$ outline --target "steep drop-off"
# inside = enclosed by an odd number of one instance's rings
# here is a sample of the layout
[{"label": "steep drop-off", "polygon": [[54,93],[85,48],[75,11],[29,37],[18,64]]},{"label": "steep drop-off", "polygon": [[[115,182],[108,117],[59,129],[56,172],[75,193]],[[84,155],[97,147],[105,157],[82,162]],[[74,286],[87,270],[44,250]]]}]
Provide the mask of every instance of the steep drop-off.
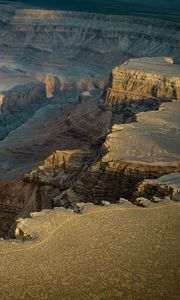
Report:
[{"label": "steep drop-off", "polygon": [[[159,65],[164,67],[164,74],[163,81],[157,81],[156,79],[159,75],[153,67],[157,65],[158,60],[155,59],[156,65],[152,64],[153,60],[144,60],[140,59],[140,63],[149,62],[149,69],[151,66],[151,82],[148,77],[149,73],[144,73],[144,80],[141,87],[139,79],[135,80],[130,69],[129,73],[134,81],[133,91],[142,95],[147,91],[147,96],[142,104],[142,96],[139,101],[135,98],[123,100],[125,104],[117,114],[113,108],[106,110],[98,105],[98,99],[94,99],[83,100],[75,107],[73,111],[64,117],[63,124],[58,121],[56,125],[60,124],[63,128],[62,133],[58,129],[59,147],[59,151],[54,152],[42,165],[24,176],[24,182],[36,191],[33,202],[34,207],[45,208],[52,208],[56,206],[70,207],[75,209],[79,202],[92,202],[97,204],[101,204],[105,201],[114,203],[118,203],[120,198],[125,198],[137,205],[141,205],[141,201],[148,201],[149,196],[146,200],[136,200],[140,197],[146,198],[147,192],[140,193],[141,182],[146,179],[154,179],[166,174],[180,171],[180,150],[179,125],[180,101],[171,99],[172,96],[168,98],[169,102],[165,99],[160,97],[152,98],[149,104],[149,109],[154,109],[153,100],[157,104],[156,110],[147,112],[143,112],[146,103],[149,99],[148,94],[153,85],[161,86],[161,90],[163,94],[168,91],[168,86],[166,86],[168,75],[174,73],[174,65],[167,63],[161,58],[159,61]],[[175,77],[176,79],[175,84],[178,92],[179,86],[179,77]],[[33,207],[29,207],[26,211],[27,216]],[[173,200],[171,192],[167,195]],[[12,177],[12,168],[8,172]],[[55,134],[54,127],[51,128]],[[23,161],[22,165],[24,168],[25,164]],[[114,99],[119,101],[119,97]],[[126,76],[127,68],[124,73]],[[165,198],[166,193],[162,194]],[[165,82],[163,86],[161,82]],[[17,196],[16,201],[19,201]],[[167,102],[162,104],[163,101]]]},{"label": "steep drop-off", "polygon": [[180,81],[179,74],[180,70],[179,65],[174,64],[172,58],[151,58],[131,59],[126,62],[120,66],[113,69],[111,74],[109,80],[108,84],[100,101],[102,108],[107,109],[112,109],[117,112],[121,109],[123,105],[137,105],[140,103],[141,107],[144,105],[149,105],[149,108],[152,107],[153,103],[157,104],[158,102],[167,101],[174,99],[180,99]]},{"label": "steep drop-off", "polygon": [[[123,195],[132,200],[134,186],[145,178],[158,177],[169,172],[177,172],[179,168],[179,154],[177,149],[179,144],[178,118],[179,104],[174,102],[163,111],[153,112],[149,119],[140,112],[159,108],[161,102],[179,98],[179,86],[178,65],[180,49],[179,23],[138,17],[118,16],[109,16],[76,12],[51,11],[10,7],[3,5],[0,14],[0,66],[7,66],[10,74],[6,81],[10,82],[10,76],[14,72],[15,85],[8,87],[1,97],[2,107],[6,107],[6,117],[1,117],[0,124],[4,131],[1,135],[0,150],[0,177],[3,185],[5,179],[10,188],[12,179],[16,190],[24,183],[29,189],[29,200],[33,189],[33,204],[22,210],[22,206],[27,202],[23,195],[22,205],[19,206],[19,194],[12,202],[14,207],[19,207],[6,227],[3,223],[3,235],[5,235],[8,227],[13,226],[13,219],[20,215],[27,216],[30,211],[57,206],[73,206],[79,201],[99,203],[103,200],[115,202]],[[165,142],[161,123],[165,117],[171,146]],[[122,63],[127,59],[131,60],[113,70],[108,86],[104,87],[110,71],[113,67]],[[43,89],[31,93],[28,87],[30,82]],[[133,60],[129,58],[143,56],[155,58]],[[157,58],[161,55],[173,58],[164,60]],[[48,161],[48,168],[43,167],[43,161]],[[14,94],[18,89],[22,94]],[[43,105],[38,103],[45,98]],[[6,198],[3,195],[2,204]],[[7,113],[12,106],[11,113]],[[8,220],[8,211],[5,219]],[[19,88],[19,82],[23,83]],[[150,136],[154,129],[154,135]],[[154,118],[155,122],[150,121]]]}]

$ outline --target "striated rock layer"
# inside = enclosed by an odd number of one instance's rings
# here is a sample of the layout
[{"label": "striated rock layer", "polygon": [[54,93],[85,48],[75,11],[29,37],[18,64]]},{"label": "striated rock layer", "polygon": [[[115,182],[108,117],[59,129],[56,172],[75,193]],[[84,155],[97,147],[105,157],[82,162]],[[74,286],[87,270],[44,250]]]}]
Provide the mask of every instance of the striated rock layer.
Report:
[{"label": "striated rock layer", "polygon": [[0,87],[0,110],[1,114],[13,113],[18,109],[22,109],[32,104],[37,103],[45,99],[46,95],[45,84],[41,82],[29,77],[25,74],[21,72],[15,70],[11,70],[7,68],[2,68],[0,71],[0,80],[1,78]]},{"label": "striated rock layer", "polygon": [[117,110],[121,108],[123,104],[126,104],[130,102],[135,103],[140,102],[142,106],[144,103],[149,103],[166,101],[174,99],[180,99],[180,80],[179,76],[180,72],[180,66],[173,64],[173,60],[170,58],[143,58],[139,59],[130,59],[120,66],[113,68],[107,87],[101,100],[101,104],[104,109],[112,109]]},{"label": "striated rock layer", "polygon": [[174,22],[124,16],[109,16],[76,12],[52,11],[29,9],[19,9],[8,9],[6,14],[0,14],[3,24],[0,28],[0,44],[1,42],[0,57],[1,61],[8,64],[17,65],[25,69],[39,70],[52,73],[62,77],[67,76],[76,78],[87,75],[90,77],[96,76],[107,76],[110,69],[125,58],[135,56],[153,56],[170,55],[177,61],[179,58],[179,24]]},{"label": "striated rock layer", "polygon": [[173,103],[163,104],[158,111],[141,113],[137,114],[137,122],[124,125],[116,125],[112,128],[112,132],[108,134],[105,142],[102,148],[102,158],[90,166],[82,175],[74,185],[74,189],[78,195],[81,195],[83,201],[99,201],[106,199],[110,201],[116,201],[121,197],[126,197],[132,200],[133,194],[133,190],[138,182],[146,178],[157,178],[165,174],[180,171],[180,138],[179,125],[180,101],[174,101]]},{"label": "striated rock layer", "polygon": [[[4,7],[0,12],[0,65],[8,66],[11,71],[5,80],[9,86],[1,97],[2,110],[7,113],[6,119],[1,118],[0,167],[0,179],[15,179],[17,187],[22,184],[20,178],[24,177],[25,184],[35,190],[33,202],[26,211],[27,216],[31,210],[51,207],[55,205],[72,206],[81,200],[99,203],[103,200],[115,202],[122,196],[132,199],[134,186],[145,178],[155,178],[167,173],[179,171],[179,122],[179,104],[174,102],[163,111],[145,115],[136,115],[137,112],[145,111],[159,107],[160,102],[179,98],[179,56],[180,40],[178,23],[136,17],[120,16],[111,16],[74,12],[50,11]],[[116,65],[132,57],[143,57],[158,56],[154,59],[148,58],[128,61],[113,70],[110,80],[101,100],[102,105],[98,106],[98,100],[110,70]],[[43,105],[31,107],[31,103],[36,104],[42,99],[47,97],[52,99],[44,101]],[[19,194],[14,199],[13,206],[18,208]],[[21,203],[26,204],[26,198],[23,194]],[[14,216],[21,216],[21,207]],[[160,54],[169,58],[159,59]],[[15,85],[10,86],[15,77]],[[14,114],[17,108],[18,114]]]},{"label": "striated rock layer", "polygon": [[[0,151],[2,159],[0,167],[0,175],[3,179],[5,169],[7,178],[13,178],[21,174],[27,173],[23,178],[25,184],[30,187],[30,196],[33,189],[33,202],[25,211],[27,216],[32,210],[39,210],[43,208],[51,208],[55,206],[76,207],[76,203],[87,202],[102,203],[102,201],[118,202],[121,197],[134,201],[137,197],[137,185],[145,179],[157,178],[167,173],[180,172],[180,148],[179,127],[180,101],[176,100],[160,105],[159,111],[139,112],[144,110],[144,105],[133,106],[128,104],[132,101],[136,102],[136,99],[124,101],[126,105],[117,113],[101,109],[98,103],[98,97],[95,98],[84,92],[78,105],[71,105],[64,109],[56,110],[56,121],[52,118],[46,120],[46,127],[43,121],[40,125],[38,114],[18,130],[9,135],[0,145]],[[176,66],[158,58],[164,69],[164,74],[175,72]],[[142,96],[145,88],[150,87],[146,76],[140,92]],[[18,206],[19,200],[19,195],[16,196],[12,206]],[[20,202],[26,207],[26,198],[23,194]],[[15,218],[24,214],[22,207],[16,214]],[[138,80],[133,87],[141,88]],[[149,66],[155,68],[151,58]],[[11,220],[11,229],[16,224]],[[176,77],[177,91],[179,77]],[[154,108],[153,103],[148,108]],[[19,187],[19,181],[14,185]],[[140,59],[140,68],[143,59]],[[143,203],[148,203],[147,201],[143,199]],[[139,194],[141,198],[146,196]],[[88,96],[88,100],[84,99]]]},{"label": "striated rock layer", "polygon": [[149,179],[145,180],[139,184],[138,184],[135,195],[138,196],[145,197],[151,200],[156,199],[153,197],[158,197],[161,199],[168,196],[169,197],[174,201],[180,201],[180,173],[173,173],[171,174],[165,175],[157,179]]}]

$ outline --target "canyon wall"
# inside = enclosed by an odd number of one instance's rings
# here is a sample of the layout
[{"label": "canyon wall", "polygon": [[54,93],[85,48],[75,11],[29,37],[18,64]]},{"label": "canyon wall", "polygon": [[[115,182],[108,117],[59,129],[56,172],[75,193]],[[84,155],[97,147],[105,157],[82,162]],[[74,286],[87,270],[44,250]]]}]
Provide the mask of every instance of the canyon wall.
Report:
[{"label": "canyon wall", "polygon": [[102,97],[100,101],[100,104],[103,109],[113,109],[117,111],[121,108],[123,104],[127,104],[131,103],[138,104],[138,102],[142,104],[147,102],[148,103],[158,102],[169,101],[173,99],[180,99],[180,85],[179,70],[178,66],[174,65],[172,58],[143,58],[139,59],[131,59],[120,66],[114,68],[110,76],[109,81]]},{"label": "canyon wall", "polygon": [[27,9],[16,9],[13,14],[8,17],[6,26],[0,27],[0,41],[1,45],[0,54],[1,62],[9,64],[19,66],[23,69],[29,69],[38,71],[47,72],[64,77],[78,77],[87,76],[105,79],[111,68],[129,57],[156,56],[168,55],[173,57],[176,62],[179,58],[179,24],[174,22],[124,16],[109,16],[75,12],[51,11]]},{"label": "canyon wall", "polygon": [[59,78],[50,74],[37,73],[33,73],[28,75],[36,78],[36,79],[45,83],[46,89],[46,96],[49,98],[56,97],[54,96],[59,96],[61,91],[61,86]]},{"label": "canyon wall", "polygon": [[[16,109],[21,111],[14,120],[7,119],[5,124],[12,122],[1,137],[0,148],[0,180],[19,179],[34,190],[32,204],[26,212],[59,206],[71,207],[80,201],[100,203],[104,200],[115,202],[122,196],[132,201],[133,194],[136,184],[146,178],[156,178],[166,173],[179,171],[179,127],[178,122],[179,104],[175,101],[169,106],[161,107],[159,112],[142,115],[142,111],[157,110],[164,101],[178,100],[180,96],[179,68],[180,46],[179,23],[148,18],[121,16],[109,16],[85,13],[13,8],[3,6],[3,10],[0,10],[0,66],[5,66],[18,73],[6,79],[16,82],[17,87],[11,86],[6,89],[1,89],[1,109],[3,113],[12,112],[11,117]],[[48,101],[32,110],[31,104],[36,103],[49,96],[52,101]],[[19,200],[17,196],[11,206],[18,207]],[[21,214],[22,204],[11,220]],[[0,132],[4,130],[5,120],[1,120]],[[105,89],[104,85],[113,67],[110,79]],[[26,204],[26,198],[23,194],[21,202]],[[104,93],[99,102],[100,92],[104,89]],[[160,59],[161,55],[173,58]],[[126,60],[132,57],[139,60]],[[152,59],[147,58],[153,56],[157,57]],[[117,66],[125,61],[123,65]]]},{"label": "canyon wall", "polygon": [[15,111],[15,110],[22,109],[30,105],[31,104],[36,104],[46,98],[46,95],[45,84],[40,82],[38,83],[32,83],[21,86],[17,86],[9,90],[4,92],[1,96],[1,112],[2,114],[11,113]]}]

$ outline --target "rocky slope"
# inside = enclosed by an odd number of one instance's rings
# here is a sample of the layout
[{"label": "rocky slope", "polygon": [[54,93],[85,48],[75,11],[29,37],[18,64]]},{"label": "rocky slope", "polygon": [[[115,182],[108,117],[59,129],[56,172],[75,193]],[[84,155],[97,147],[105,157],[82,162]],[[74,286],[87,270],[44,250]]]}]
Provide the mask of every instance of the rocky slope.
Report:
[{"label": "rocky slope", "polygon": [[[11,114],[0,120],[1,129],[0,156],[0,180],[11,179],[16,181],[15,185],[19,186],[19,180],[26,173],[31,172],[25,183],[37,188],[34,207],[51,207],[55,203],[61,205],[67,191],[73,198],[73,203],[80,200],[99,202],[103,200],[116,201],[121,195],[132,197],[132,191],[128,192],[128,183],[133,185],[146,178],[159,176],[169,172],[177,171],[179,156],[177,148],[179,144],[178,119],[179,104],[173,103],[170,107],[166,106],[164,111],[152,113],[147,121],[147,115],[135,115],[139,112],[158,108],[160,102],[179,98],[179,39],[179,24],[174,22],[126,16],[111,16],[74,12],[51,11],[10,7],[3,4],[0,14],[0,64],[10,68],[2,86],[7,84],[5,93],[1,93],[2,110],[8,112],[12,106]],[[99,107],[98,101],[111,68],[129,58],[155,55],[157,57],[164,54],[173,58],[164,60],[159,58],[131,60],[113,70],[108,86],[104,93]],[[161,124],[166,117],[168,135],[173,141],[172,145],[165,141]],[[38,168],[49,157],[51,168]],[[53,167],[52,158],[57,155],[60,162],[57,167]],[[43,105],[33,105],[43,98],[47,98]],[[77,169],[71,168],[70,163],[77,164]],[[16,106],[21,108],[16,116],[15,112]],[[134,143],[142,145],[134,150]],[[18,195],[13,205],[18,206]],[[28,89],[36,84],[34,91]],[[153,127],[154,135],[150,138]],[[138,120],[138,123],[127,124]],[[156,120],[153,125],[151,118]],[[70,152],[73,158],[69,160]],[[169,118],[166,114],[169,109]],[[28,214],[31,208],[25,212]],[[33,106],[30,105],[32,99]]]},{"label": "rocky slope", "polygon": [[[0,171],[1,181],[6,180],[8,186],[11,190],[11,185],[10,178],[15,179],[13,184],[15,189],[21,189],[22,177],[27,171],[34,170],[24,177],[25,186],[29,186],[28,193],[25,198],[23,193],[17,193],[12,203],[11,197],[8,203],[11,203],[9,210],[17,206],[20,201],[24,206],[14,215],[14,220],[19,215],[28,216],[31,211],[41,210],[43,208],[51,208],[55,205],[53,199],[61,194],[63,190],[68,188],[76,181],[78,176],[82,169],[91,163],[97,155],[100,147],[108,129],[111,125],[112,117],[112,113],[100,110],[98,106],[98,99],[81,102],[78,106],[68,104],[68,108],[59,110],[55,107],[56,111],[53,116],[53,120],[48,118],[47,112],[46,124],[39,124],[39,115],[29,120],[27,125],[22,126],[17,130],[10,134],[0,145],[0,160],[1,158]],[[6,219],[9,219],[9,225],[15,225],[13,218],[8,217],[9,213],[8,210],[2,214],[6,214]],[[70,202],[63,200],[64,206],[73,206]],[[31,199],[27,207],[26,202],[27,198]],[[42,161],[50,155],[44,164]],[[75,204],[77,200],[73,200]],[[58,205],[60,201],[56,201]],[[2,223],[0,227],[4,227]],[[7,194],[5,189],[4,194]],[[6,197],[9,198],[9,193]],[[31,196],[33,194],[33,201]],[[1,202],[4,203],[6,199]],[[2,185],[2,191],[4,190]]]},{"label": "rocky slope", "polygon": [[[135,98],[124,100],[125,104],[119,111],[112,109],[105,110],[98,102],[98,97],[91,97],[85,93],[80,98],[79,104],[70,104],[64,110],[51,107],[56,114],[51,117],[46,117],[46,124],[40,122],[38,114],[6,138],[0,145],[1,160],[0,173],[1,179],[5,178],[4,170],[6,170],[6,178],[17,178],[26,173],[23,180],[29,194],[14,197],[10,210],[21,202],[21,206],[16,213],[16,218],[21,215],[26,216],[32,211],[56,206],[75,207],[80,202],[92,202],[100,204],[104,201],[117,202],[123,197],[133,202],[138,198],[137,185],[145,179],[157,178],[165,174],[180,171],[179,134],[179,124],[180,102],[176,100],[160,105],[164,99],[159,96],[158,102],[152,98],[147,107],[144,105],[149,98],[148,94],[156,83],[158,88],[169,95],[172,91],[168,85],[161,86],[162,82],[167,82],[169,74],[173,76],[175,90],[178,98],[179,88],[178,66],[158,58],[153,65],[153,59],[139,59],[139,68],[144,67],[146,61],[146,68],[152,72],[144,73],[144,80],[141,87],[139,78],[133,77],[133,93],[147,93],[147,99],[139,101]],[[9,219],[10,235],[15,225],[13,218]],[[158,62],[164,75],[163,79],[156,70]],[[22,181],[16,180],[14,184],[15,189],[20,189]],[[26,206],[27,198],[32,200],[31,193],[34,199]],[[124,74],[126,74],[129,61],[121,66],[127,65]],[[138,66],[138,60],[130,62]],[[156,107],[156,111],[146,111]],[[41,111],[47,115],[46,108]],[[147,80],[150,73],[152,80]],[[30,174],[26,171],[34,169]],[[8,217],[8,210],[4,213]],[[172,93],[168,98],[172,98]],[[118,80],[116,83],[118,88]]]},{"label": "rocky slope", "polygon": [[161,106],[159,111],[141,113],[137,114],[137,122],[126,125],[119,124],[112,127],[112,132],[108,134],[105,142],[102,148],[102,158],[98,161],[91,165],[77,182],[74,187],[75,191],[81,196],[83,200],[91,201],[96,199],[97,202],[106,199],[109,201],[117,201],[121,196],[129,199],[133,199],[133,190],[138,182],[146,178],[157,178],[161,175],[179,171],[180,169],[180,155],[179,151],[180,147],[179,140],[179,123],[180,101],[171,103],[165,104]]},{"label": "rocky slope", "polygon": [[[180,125],[179,120],[180,110],[179,23],[133,17],[107,16],[94,14],[24,9],[6,6],[0,6],[0,66],[4,65],[0,71],[1,114],[0,119],[0,236],[5,239],[17,238],[13,241],[0,240],[0,270],[2,289],[1,293],[2,299],[37,299],[71,299],[91,299],[97,296],[101,299],[178,299],[177,282],[176,278],[178,221],[180,193],[179,187],[180,161]],[[105,85],[109,70],[121,63],[128,59],[125,63],[113,69],[109,82]],[[159,54],[168,56],[160,59]],[[95,206],[87,202],[99,204]],[[11,273],[12,280],[8,281]]]},{"label": "rocky slope", "polygon": [[15,70],[11,70],[7,68],[2,68],[0,71],[0,76],[1,80],[0,85],[0,110],[1,114],[11,113],[18,109],[22,109],[34,103],[38,103],[38,101],[42,101],[46,96],[45,85],[41,82],[35,80],[27,76],[23,73],[19,72]]},{"label": "rocky slope", "polygon": [[143,181],[137,186],[136,191],[135,193],[136,197],[145,197],[151,200],[157,200],[158,202],[158,198],[163,199],[163,197],[169,197],[174,201],[180,201],[180,173],[174,173],[166,175],[165,175],[157,179],[148,179]]},{"label": "rocky slope", "polygon": [[[126,57],[137,56],[152,56],[169,55],[173,56],[175,60],[179,60],[179,36],[178,32],[179,24],[174,22],[170,22],[134,17],[112,16],[73,12],[53,11],[26,9],[15,9],[12,13],[8,12],[8,16],[2,26],[0,32],[0,40],[1,44],[0,57],[3,64],[8,63],[21,66],[21,68],[30,68],[34,70],[48,70],[62,77],[67,75],[75,77],[82,76],[87,76],[91,77],[99,75],[108,75],[110,69],[113,65],[117,64]],[[4,12],[1,16],[2,22],[4,22],[5,16]]]},{"label": "rocky slope", "polygon": [[[18,76],[25,77],[29,77],[32,82],[34,78],[44,82],[46,86],[46,93],[47,97],[56,98],[55,105],[59,104],[59,109],[66,102],[77,102],[82,93],[90,94],[90,96],[98,95],[101,91],[112,67],[122,62],[129,57],[140,57],[146,55],[148,56],[171,55],[176,63],[179,59],[179,24],[174,22],[136,17],[120,16],[108,16],[97,14],[82,13],[78,12],[54,11],[50,11],[26,8],[22,9],[20,5],[10,5],[0,4],[0,66],[6,66],[10,69],[16,70],[18,84]],[[1,139],[3,139],[11,132],[28,120],[40,107],[37,105],[27,111],[14,116],[10,115],[7,120],[1,122]],[[39,113],[40,122],[46,123],[46,115]],[[10,122],[12,126],[6,126]]]},{"label": "rocky slope", "polygon": [[[136,185],[143,180],[147,178],[157,178],[165,174],[180,171],[179,134],[179,123],[180,103],[178,100],[161,105],[158,111],[153,111],[134,114],[127,117],[127,110],[122,110],[120,114],[114,114],[110,111],[105,111],[97,108],[97,100],[90,103],[86,101],[78,105],[74,112],[69,115],[67,119],[67,128],[65,132],[64,140],[68,138],[82,141],[83,151],[76,150],[55,152],[41,167],[25,176],[24,181],[39,185],[41,191],[43,189],[41,201],[44,199],[51,199],[52,206],[57,206],[74,207],[77,202],[91,202],[100,203],[104,200],[112,202],[117,202],[122,196],[133,202],[136,195]],[[143,110],[143,105],[138,108]],[[69,155],[73,157],[69,161]],[[138,83],[136,88],[139,89]],[[171,67],[173,71],[173,65]]]}]

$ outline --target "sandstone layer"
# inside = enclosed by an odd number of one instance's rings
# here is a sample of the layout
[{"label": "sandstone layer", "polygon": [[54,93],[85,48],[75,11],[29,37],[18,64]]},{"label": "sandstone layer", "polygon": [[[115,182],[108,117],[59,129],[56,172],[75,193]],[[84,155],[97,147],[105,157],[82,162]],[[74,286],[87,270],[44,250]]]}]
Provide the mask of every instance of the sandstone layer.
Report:
[{"label": "sandstone layer", "polygon": [[[179,196],[180,148],[180,69],[178,63],[180,59],[180,46],[179,23],[148,18],[121,16],[109,16],[76,12],[51,11],[21,8],[0,5],[0,64],[1,68],[0,97],[1,110],[0,123],[0,236],[4,238],[0,242],[0,267],[1,282],[0,293],[2,300],[11,299],[94,299],[146,299],[163,300],[178,299],[178,282],[177,278]],[[114,69],[105,88],[105,83],[112,68]]]},{"label": "sandstone layer", "polygon": [[143,58],[139,59],[131,59],[127,61],[123,64],[113,69],[106,89],[102,98],[100,102],[102,107],[105,109],[113,109],[117,111],[121,109],[123,104],[126,105],[130,102],[131,103],[139,103],[142,105],[147,102],[147,104],[152,105],[153,102],[157,102],[168,101],[174,99],[180,99],[180,80],[179,76],[180,72],[180,68],[179,65],[174,64],[172,58]]},{"label": "sandstone layer", "polygon": [[142,196],[152,200],[156,197],[160,197],[161,200],[164,197],[169,197],[174,201],[180,201],[180,173],[174,173],[166,175],[165,175],[157,179],[149,179],[145,180],[138,185],[137,187],[136,196]]},{"label": "sandstone layer", "polygon": [[[93,161],[98,154],[98,150],[101,145],[112,122],[112,113],[100,110],[98,106],[98,99],[92,99],[81,103],[77,105],[70,105],[62,110],[62,108],[52,107],[49,113],[49,108],[40,110],[46,115],[46,123],[42,122],[40,125],[39,118],[39,114],[37,114],[25,124],[15,131],[10,134],[0,145],[0,171],[1,183],[6,179],[6,190],[3,184],[1,187],[2,193],[8,197],[3,196],[2,203],[6,202],[11,203],[11,210],[21,203],[20,208],[17,212],[14,210],[13,218],[9,218],[8,226],[4,227],[4,216],[0,222],[2,228],[15,227],[15,219],[19,216],[28,216],[31,211],[38,211],[44,208],[52,208],[55,204],[58,205],[62,204],[67,207],[71,206],[79,200],[77,199],[72,201],[66,200],[53,200],[58,196],[75,182],[82,171],[85,168]],[[14,180],[13,185],[15,190],[20,190],[23,183],[23,179],[28,192],[25,196],[23,192],[14,194],[13,201],[7,192],[7,188],[11,190],[12,183],[10,179]],[[27,198],[31,199],[27,207],[26,202]],[[5,229],[3,236],[8,233]],[[8,220],[8,212],[5,214]],[[33,201],[31,196],[33,194]]]},{"label": "sandstone layer", "polygon": [[80,194],[83,200],[91,201],[92,199],[98,203],[102,200],[117,201],[121,196],[129,199],[133,199],[133,191],[137,183],[147,178],[157,178],[165,174],[180,171],[180,150],[179,125],[180,101],[173,101],[175,102],[164,104],[161,106],[159,111],[146,112],[137,114],[137,122],[123,125],[119,124],[112,127],[112,132],[108,134],[106,140],[101,149],[102,156],[100,160],[91,165],[73,187],[79,196]]},{"label": "sandstone layer", "polygon": [[6,10],[6,13],[0,14],[0,19],[4,23],[0,28],[0,41],[1,45],[0,54],[1,62],[4,63],[18,66],[23,69],[32,69],[37,71],[48,72],[63,77],[80,77],[87,76],[91,78],[101,76],[105,79],[113,65],[116,65],[127,57],[138,56],[159,56],[167,54],[175,59],[175,61],[179,59],[179,23],[138,17],[112,16],[74,12],[52,11],[29,9],[12,8]]},{"label": "sandstone layer", "polygon": [[0,110],[1,114],[13,113],[16,109],[22,109],[34,103],[37,103],[43,100],[46,96],[45,85],[41,82],[34,80],[23,73],[19,72],[15,70],[11,70],[3,67],[0,71],[0,76],[1,80],[0,85]]},{"label": "sandstone layer", "polygon": [[[49,111],[50,106],[44,108],[16,131],[12,132],[0,145],[0,153],[3,158],[0,168],[0,178],[5,178],[4,170],[6,170],[6,178],[19,178],[14,185],[18,189],[23,181],[29,187],[29,196],[23,194],[20,201],[19,194],[14,199],[12,206],[17,207],[19,202],[23,202],[20,209],[13,216],[15,220],[20,215],[27,216],[33,210],[39,210],[56,206],[70,207],[75,208],[77,202],[91,202],[99,204],[103,201],[118,202],[121,197],[125,197],[132,202],[136,199],[137,185],[145,179],[157,178],[165,174],[180,171],[179,117],[180,109],[180,104],[178,100],[160,105],[159,111],[139,112],[144,110],[144,105],[132,106],[127,99],[126,104],[118,113],[102,109],[98,104],[98,97],[93,97],[84,92],[80,98],[79,104],[69,104],[63,108],[51,107],[53,112]],[[159,61],[167,74],[175,72],[176,68],[172,63],[166,62],[161,58],[155,58],[155,62]],[[22,206],[26,206],[26,197],[30,197],[33,189],[33,204],[23,211]],[[156,64],[148,59],[148,68],[154,68]],[[15,223],[12,217],[8,224],[14,229]],[[138,89],[140,85],[139,80],[134,86]],[[145,75],[144,86],[149,83]],[[139,69],[142,62],[147,61],[140,59]],[[43,119],[42,115],[46,116],[46,124]],[[139,91],[143,96],[143,89]],[[154,108],[153,104],[148,107]],[[42,119],[40,123],[39,115]],[[177,84],[179,79],[177,76]]]}]

